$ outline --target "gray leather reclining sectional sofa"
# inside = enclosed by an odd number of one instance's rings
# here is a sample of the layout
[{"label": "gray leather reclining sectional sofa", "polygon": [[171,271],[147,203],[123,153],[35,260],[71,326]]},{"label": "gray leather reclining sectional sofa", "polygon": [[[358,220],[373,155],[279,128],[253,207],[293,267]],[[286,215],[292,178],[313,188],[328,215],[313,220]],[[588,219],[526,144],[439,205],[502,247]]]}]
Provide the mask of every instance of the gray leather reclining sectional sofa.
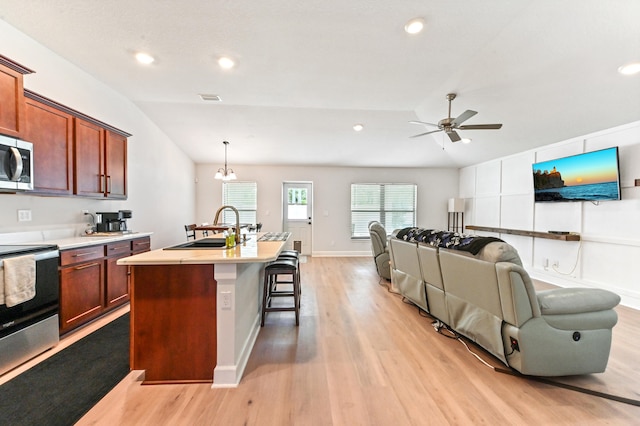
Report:
[{"label": "gray leather reclining sectional sofa", "polygon": [[372,253],[378,274],[383,278],[387,280],[391,280],[390,261],[390,256],[387,243],[387,234],[385,229],[382,224],[376,221],[371,221],[368,226],[370,235]]},{"label": "gray leather reclining sectional sofa", "polygon": [[[612,330],[617,321],[617,313],[612,309],[620,303],[620,297],[610,291],[584,288],[562,288],[537,292],[515,249],[505,242],[485,237],[468,236],[418,228],[407,229],[394,232],[389,241],[390,248],[392,281],[402,295],[458,333],[474,341],[509,366],[523,374],[539,376],[558,376],[596,373],[605,371],[610,351]],[[465,250],[473,245],[475,250]]]}]

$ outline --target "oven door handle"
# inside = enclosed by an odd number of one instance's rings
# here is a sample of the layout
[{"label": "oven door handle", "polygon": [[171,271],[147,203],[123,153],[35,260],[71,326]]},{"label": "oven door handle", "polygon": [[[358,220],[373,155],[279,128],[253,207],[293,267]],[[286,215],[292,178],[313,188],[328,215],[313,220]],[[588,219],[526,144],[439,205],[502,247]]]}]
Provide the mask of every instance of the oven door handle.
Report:
[{"label": "oven door handle", "polygon": [[34,256],[36,261],[49,259],[59,257],[59,251],[57,250],[50,250],[52,251],[48,251],[39,253],[35,253]]},{"label": "oven door handle", "polygon": [[[48,259],[55,258],[59,257],[59,251],[57,250],[53,250],[44,252],[36,253],[35,252],[34,257],[35,261],[45,260]],[[0,267],[4,266],[3,265],[3,261],[4,260],[0,259]]]}]

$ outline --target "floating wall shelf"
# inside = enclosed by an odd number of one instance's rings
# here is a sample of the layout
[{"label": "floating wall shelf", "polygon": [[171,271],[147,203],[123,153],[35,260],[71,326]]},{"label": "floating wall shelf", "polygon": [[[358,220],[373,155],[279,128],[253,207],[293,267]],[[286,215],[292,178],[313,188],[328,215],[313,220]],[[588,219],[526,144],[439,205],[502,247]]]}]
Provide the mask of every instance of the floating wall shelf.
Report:
[{"label": "floating wall shelf", "polygon": [[547,232],[542,232],[512,229],[480,226],[469,225],[464,228],[469,230],[473,230],[509,234],[549,239],[565,241],[580,241],[581,238],[579,234],[558,234]]}]

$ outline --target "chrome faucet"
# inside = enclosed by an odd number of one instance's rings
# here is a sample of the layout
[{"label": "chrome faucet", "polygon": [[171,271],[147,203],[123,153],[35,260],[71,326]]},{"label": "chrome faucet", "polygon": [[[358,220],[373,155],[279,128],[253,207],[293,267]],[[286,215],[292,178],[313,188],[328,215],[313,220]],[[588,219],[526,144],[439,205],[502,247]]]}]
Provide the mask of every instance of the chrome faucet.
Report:
[{"label": "chrome faucet", "polygon": [[236,241],[240,241],[240,229],[239,214],[238,210],[234,207],[229,205],[226,205],[219,208],[216,213],[215,216],[213,224],[214,226],[219,224],[218,223],[219,217],[221,212],[226,209],[230,209],[234,211],[236,218]]}]

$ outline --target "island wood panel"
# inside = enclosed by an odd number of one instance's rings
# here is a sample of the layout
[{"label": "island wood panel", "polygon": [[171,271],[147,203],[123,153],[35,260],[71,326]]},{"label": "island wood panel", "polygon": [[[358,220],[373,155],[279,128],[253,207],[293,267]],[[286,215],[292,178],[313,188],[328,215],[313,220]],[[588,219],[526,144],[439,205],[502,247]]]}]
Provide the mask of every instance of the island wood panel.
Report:
[{"label": "island wood panel", "polygon": [[132,370],[145,370],[145,384],[173,383],[212,382],[217,358],[216,292],[217,284],[214,278],[214,265],[137,265],[132,267],[131,310],[131,339],[130,346],[131,366]]}]

